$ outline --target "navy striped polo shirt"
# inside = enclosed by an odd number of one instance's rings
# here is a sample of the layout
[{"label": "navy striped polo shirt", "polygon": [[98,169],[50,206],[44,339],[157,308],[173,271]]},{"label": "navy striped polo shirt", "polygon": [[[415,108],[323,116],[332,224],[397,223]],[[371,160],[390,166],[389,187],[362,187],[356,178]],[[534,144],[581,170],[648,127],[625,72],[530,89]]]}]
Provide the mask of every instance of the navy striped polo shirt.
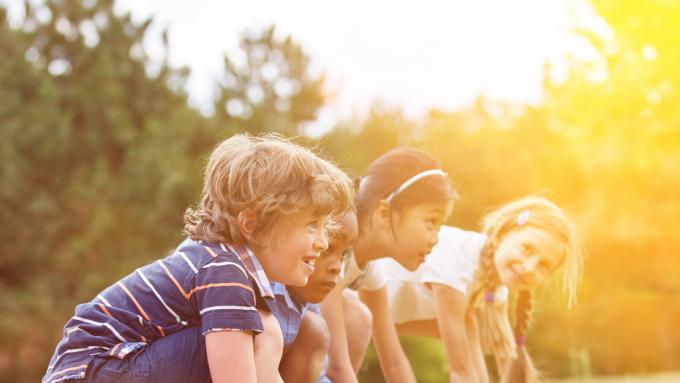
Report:
[{"label": "navy striped polo shirt", "polygon": [[64,335],[57,347],[42,381],[46,383],[56,383],[66,380],[84,378],[89,364],[96,355],[122,359],[160,338],[189,327],[200,326],[204,335],[209,332],[230,330],[247,331],[257,334],[264,330],[257,308],[262,308],[271,312],[274,299],[270,284],[260,264],[250,249],[222,244],[214,244],[187,239],[169,256],[138,269],[98,294],[91,302],[78,305],[73,316],[64,327]]}]

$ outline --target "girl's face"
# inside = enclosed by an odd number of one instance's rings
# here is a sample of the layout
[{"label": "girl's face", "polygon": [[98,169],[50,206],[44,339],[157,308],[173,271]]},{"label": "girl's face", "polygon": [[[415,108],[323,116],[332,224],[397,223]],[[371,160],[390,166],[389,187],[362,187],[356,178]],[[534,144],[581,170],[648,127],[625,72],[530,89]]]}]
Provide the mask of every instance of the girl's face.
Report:
[{"label": "girl's face", "polygon": [[438,241],[438,234],[440,227],[448,216],[451,210],[452,202],[440,202],[438,203],[427,203],[404,209],[403,211],[394,213],[393,224],[393,232],[394,236],[393,245],[389,255],[393,258],[408,270],[415,270],[425,260],[425,256],[429,254]]},{"label": "girl's face", "polygon": [[269,279],[281,283],[294,286],[302,286],[306,284],[310,275],[314,272],[316,263],[321,253],[328,248],[328,240],[326,230],[328,217],[317,217],[306,211],[300,211],[290,214],[284,215],[278,219],[273,228],[263,234],[263,248],[259,248],[255,253]]},{"label": "girl's face", "polygon": [[549,275],[563,262],[565,254],[565,247],[563,243],[550,233],[544,230],[532,227],[515,229],[504,235],[501,239],[494,255],[494,263],[499,276],[502,283],[513,289],[531,289],[544,282]]}]

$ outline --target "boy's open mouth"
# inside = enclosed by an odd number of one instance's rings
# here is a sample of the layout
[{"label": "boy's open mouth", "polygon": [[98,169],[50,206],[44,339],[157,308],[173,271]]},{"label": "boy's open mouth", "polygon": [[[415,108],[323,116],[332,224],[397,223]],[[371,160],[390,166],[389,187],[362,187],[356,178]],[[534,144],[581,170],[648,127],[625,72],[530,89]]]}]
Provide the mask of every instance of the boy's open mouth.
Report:
[{"label": "boy's open mouth", "polygon": [[317,255],[313,255],[315,256],[306,256],[302,258],[302,263],[303,263],[313,272],[315,268],[315,264],[317,260],[320,257]]}]

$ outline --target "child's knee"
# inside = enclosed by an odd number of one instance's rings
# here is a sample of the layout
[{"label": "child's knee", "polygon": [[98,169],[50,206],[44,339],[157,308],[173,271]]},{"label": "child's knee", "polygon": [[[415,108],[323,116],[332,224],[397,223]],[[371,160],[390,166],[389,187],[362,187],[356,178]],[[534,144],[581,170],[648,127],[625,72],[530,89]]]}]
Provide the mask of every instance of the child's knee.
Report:
[{"label": "child's knee", "polygon": [[352,330],[347,332],[350,334],[354,334],[357,338],[369,340],[371,336],[372,320],[373,320],[371,311],[364,303],[357,299],[349,298],[344,298],[344,314],[346,327]]},{"label": "child's knee", "polygon": [[278,354],[279,360],[283,350],[283,336],[278,321],[272,313],[258,310],[263,324],[264,331],[255,337],[255,353],[265,353],[271,357],[276,357]]},{"label": "child's knee", "polygon": [[314,312],[307,311],[302,318],[298,335],[295,342],[300,342],[307,350],[326,353],[330,344],[330,335],[328,327],[324,319],[319,315]]}]

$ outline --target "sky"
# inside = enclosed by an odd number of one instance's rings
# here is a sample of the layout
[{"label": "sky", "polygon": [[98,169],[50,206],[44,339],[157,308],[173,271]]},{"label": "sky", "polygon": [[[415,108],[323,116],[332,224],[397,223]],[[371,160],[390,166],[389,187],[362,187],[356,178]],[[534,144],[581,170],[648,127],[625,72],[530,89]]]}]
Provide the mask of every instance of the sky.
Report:
[{"label": "sky", "polygon": [[[134,19],[141,21],[153,15],[154,21],[144,46],[152,58],[162,59],[160,32],[168,28],[170,49],[169,60],[172,65],[187,65],[193,70],[188,85],[191,104],[207,113],[215,90],[213,84],[222,77],[223,54],[233,55],[237,49],[239,33],[247,29],[256,30],[275,24],[279,33],[292,35],[312,59],[314,70],[326,74],[325,92],[330,104],[320,114],[318,130],[340,118],[359,117],[375,102],[402,109],[409,117],[417,118],[433,108],[452,110],[469,104],[482,95],[489,99],[521,103],[540,103],[544,65],[549,60],[559,68],[566,52],[573,41],[570,31],[574,2],[569,0],[447,0],[422,0],[418,1],[384,0],[359,1],[257,0],[242,1],[220,0],[116,0],[116,13],[131,12]],[[20,8],[19,0],[0,0],[11,7]]]}]

